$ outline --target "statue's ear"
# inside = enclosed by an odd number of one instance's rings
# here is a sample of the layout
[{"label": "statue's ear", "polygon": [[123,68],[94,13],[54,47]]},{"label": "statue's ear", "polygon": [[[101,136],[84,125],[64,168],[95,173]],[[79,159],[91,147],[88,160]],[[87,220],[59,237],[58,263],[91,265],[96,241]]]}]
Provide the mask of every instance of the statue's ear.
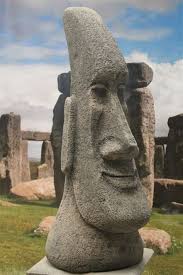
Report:
[{"label": "statue's ear", "polygon": [[62,141],[61,161],[61,170],[62,170],[64,174],[69,174],[72,169],[74,153],[74,146],[75,132],[76,122],[75,124],[76,114],[76,104],[73,96],[66,98],[64,109],[64,123]]}]

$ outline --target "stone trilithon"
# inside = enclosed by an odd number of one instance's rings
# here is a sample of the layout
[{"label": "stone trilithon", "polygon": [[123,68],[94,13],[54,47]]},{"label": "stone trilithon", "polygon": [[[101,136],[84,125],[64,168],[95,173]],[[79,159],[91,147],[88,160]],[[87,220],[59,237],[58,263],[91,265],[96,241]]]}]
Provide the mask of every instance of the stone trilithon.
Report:
[{"label": "stone trilithon", "polygon": [[74,273],[115,270],[134,265],[141,261],[143,254],[143,244],[138,231],[148,220],[150,214],[146,197],[139,178],[134,159],[138,154],[138,147],[129,127],[123,107],[118,98],[118,91],[119,87],[125,86],[128,78],[128,71],[126,63],[111,34],[105,27],[100,16],[94,11],[87,8],[70,8],[65,11],[64,18],[64,26],[68,44],[71,69],[71,97],[66,99],[61,163],[66,179],[63,198],[57,214],[56,221],[48,236],[46,247],[46,254],[50,263],[57,268]]}]

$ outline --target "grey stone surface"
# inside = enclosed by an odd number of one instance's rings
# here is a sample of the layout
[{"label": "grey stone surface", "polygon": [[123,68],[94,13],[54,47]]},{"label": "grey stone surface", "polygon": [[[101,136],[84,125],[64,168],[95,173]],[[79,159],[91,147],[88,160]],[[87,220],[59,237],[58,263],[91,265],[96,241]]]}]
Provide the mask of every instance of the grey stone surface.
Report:
[{"label": "grey stone surface", "polygon": [[68,73],[64,73],[59,75],[57,81],[58,79],[58,90],[62,93],[59,97],[54,108],[53,113],[53,123],[51,137],[51,142],[53,150],[54,160],[54,183],[56,192],[56,196],[57,204],[59,205],[61,201],[63,194],[65,177],[62,171],[61,170],[61,153],[62,141],[62,137],[64,118],[64,107],[65,101],[68,96],[70,96],[70,77],[71,79],[70,72]]},{"label": "grey stone surface", "polygon": [[153,72],[151,68],[147,64],[142,62],[143,63],[127,63],[127,65],[129,72],[129,79],[127,84],[129,88],[141,88],[146,87],[152,82],[153,76]]},{"label": "grey stone surface", "polygon": [[1,193],[8,193],[11,187],[21,182],[21,137],[20,120],[20,116],[13,113],[9,113],[11,114],[5,114],[0,117],[0,163],[2,175],[1,173],[0,178],[0,187]]},{"label": "grey stone surface", "polygon": [[52,148],[51,143],[50,141],[43,141],[42,145],[41,154],[41,165],[38,166],[38,178],[44,178],[53,176],[53,162],[54,164],[53,156],[53,152]]},{"label": "grey stone surface", "polygon": [[168,120],[168,124],[169,128],[168,139],[166,150],[165,163],[165,175],[167,178],[182,179],[183,179],[183,114],[179,114],[179,115],[172,117],[171,116]]},{"label": "grey stone surface", "polygon": [[[138,75],[137,73],[141,64],[136,63],[128,65],[129,73],[129,81],[135,84],[130,86],[133,88],[127,88],[130,95],[127,101],[128,111],[131,129],[134,136],[137,142],[140,152],[136,160],[137,169],[145,191],[148,198],[148,204],[151,209],[153,203],[154,183],[154,149],[155,123],[155,119],[154,102],[152,94],[148,88],[139,88],[138,79]],[[143,62],[143,68],[149,68],[145,71],[152,71],[150,67]],[[131,67],[134,70],[129,71]],[[149,81],[147,78],[147,84]],[[137,69],[134,68],[137,67]]]},{"label": "grey stone surface", "polygon": [[66,97],[70,96],[70,89],[71,77],[71,73],[69,72],[67,73],[63,73],[59,75],[58,76],[57,80],[58,84],[58,90]]},{"label": "grey stone surface", "polygon": [[138,230],[148,221],[150,212],[145,194],[137,172],[134,159],[138,153],[138,148],[127,121],[117,94],[119,85],[125,86],[128,76],[127,65],[111,34],[103,24],[100,16],[94,11],[87,8],[68,8],[64,14],[64,26],[68,44],[71,67],[71,97],[67,97],[64,112],[64,125],[61,164],[62,170],[66,176],[63,198],[57,214],[55,222],[48,236],[46,247],[46,255],[51,264],[55,267],[69,272],[80,273],[114,270],[132,266],[141,262],[143,255],[143,245]]},{"label": "grey stone surface", "polygon": [[29,181],[31,180],[30,173],[30,169],[28,155],[28,141],[24,140],[22,140],[21,143],[21,180],[22,182]]},{"label": "grey stone surface", "polygon": [[156,145],[155,147],[155,151],[154,168],[155,178],[163,178],[164,176],[164,164],[165,154],[165,150],[163,145]]},{"label": "grey stone surface", "polygon": [[155,137],[155,144],[158,145],[166,145],[168,141],[168,137],[162,136],[160,137]]},{"label": "grey stone surface", "polygon": [[[134,266],[120,270],[111,271],[103,272],[98,273],[101,275],[140,275],[143,271],[146,265],[152,256],[153,254],[153,250],[145,248],[142,261],[138,264]],[[59,270],[52,266],[49,262],[45,256],[43,259],[29,270],[27,271],[26,275],[58,275],[71,274],[67,272],[62,270]],[[92,275],[96,274],[96,272],[94,273],[89,273]]]},{"label": "grey stone surface", "polygon": [[22,135],[22,140],[40,141],[50,140],[50,133],[48,132],[31,131],[21,131]]}]

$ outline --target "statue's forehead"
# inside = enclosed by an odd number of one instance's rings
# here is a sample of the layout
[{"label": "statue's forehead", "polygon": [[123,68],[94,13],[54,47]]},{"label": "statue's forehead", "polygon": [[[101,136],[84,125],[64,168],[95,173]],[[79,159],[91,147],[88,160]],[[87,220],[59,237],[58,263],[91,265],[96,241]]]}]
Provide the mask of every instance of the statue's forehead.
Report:
[{"label": "statue's forehead", "polygon": [[[72,80],[76,86],[81,83],[89,86],[94,83],[100,82],[104,82],[108,80],[115,80],[120,77],[123,81],[123,77],[126,81],[126,76],[128,73],[127,66],[121,52],[118,48],[117,45],[108,29],[103,25],[101,17],[95,12],[87,8],[70,8],[65,11],[64,16],[64,26],[68,44],[71,68]],[[77,80],[80,79],[80,82]]]}]

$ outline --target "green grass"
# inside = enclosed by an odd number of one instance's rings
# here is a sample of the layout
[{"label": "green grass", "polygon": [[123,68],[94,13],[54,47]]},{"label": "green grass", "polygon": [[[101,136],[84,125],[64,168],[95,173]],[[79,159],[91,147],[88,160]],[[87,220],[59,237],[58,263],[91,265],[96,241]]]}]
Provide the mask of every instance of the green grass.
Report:
[{"label": "green grass", "polygon": [[162,214],[157,210],[159,209],[154,209],[149,224],[146,226],[151,227],[156,227],[163,230],[167,231],[171,236],[173,240],[172,241],[173,245],[169,252],[165,255],[154,255],[150,261],[147,265],[143,274],[144,275],[183,275],[183,215],[181,214],[171,215],[173,214]]},{"label": "green grass", "polygon": [[[9,197],[9,201],[20,205],[16,207],[4,207],[0,206],[0,275],[25,275],[25,271],[40,260],[44,255],[44,250],[46,237],[33,234],[34,229],[37,227],[43,217],[56,214],[57,210],[53,203],[47,201],[26,203]],[[167,231],[173,238],[173,247],[167,255],[154,255],[146,267],[143,275],[183,275],[183,244],[180,242],[183,242],[183,215],[175,215],[161,214],[156,208],[153,212],[150,222],[147,226],[152,227],[156,227]],[[0,196],[0,199],[7,200],[6,196]]]},{"label": "green grass", "polygon": [[[25,203],[18,201],[19,206],[15,207],[0,207],[0,274],[4,275],[8,274],[18,275],[25,274],[25,270],[29,269],[31,266],[41,259],[44,255],[44,249],[46,238],[44,237],[36,236],[32,234],[34,229],[37,227],[43,217],[56,214],[57,210],[53,205],[53,202],[45,202]],[[8,201],[15,203],[16,202],[14,198]],[[0,197],[0,199],[5,199],[5,197]]]}]

